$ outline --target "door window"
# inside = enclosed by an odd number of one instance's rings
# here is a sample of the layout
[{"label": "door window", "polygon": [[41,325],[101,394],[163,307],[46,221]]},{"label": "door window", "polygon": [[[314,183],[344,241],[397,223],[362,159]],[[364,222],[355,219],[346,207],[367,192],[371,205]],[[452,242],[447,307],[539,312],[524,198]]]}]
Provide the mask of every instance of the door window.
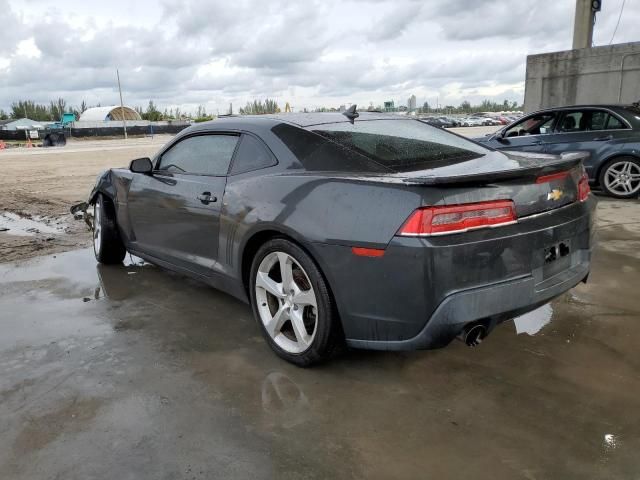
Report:
[{"label": "door window", "polygon": [[241,141],[230,172],[231,175],[252,171],[276,165],[276,160],[261,141],[250,135],[245,134]]},{"label": "door window", "polygon": [[552,111],[547,113],[541,113],[527,118],[517,123],[505,131],[505,137],[510,137],[547,134],[551,133],[556,116]]},{"label": "door window", "polygon": [[174,145],[162,155],[158,166],[158,170],[170,172],[218,176],[227,175],[230,163],[239,137],[234,135],[200,135],[187,138]]},{"label": "door window", "polygon": [[582,131],[586,130],[586,115],[581,111],[576,111],[572,112],[566,112],[563,116],[558,129],[559,131],[568,133]]},{"label": "door window", "polygon": [[590,121],[587,122],[587,128],[594,131],[606,129],[606,126],[609,115],[608,113],[601,111],[590,112]]},{"label": "door window", "polygon": [[606,127],[607,130],[618,129],[624,129],[628,128],[622,121],[613,115],[609,115]]},{"label": "door window", "polygon": [[558,130],[562,132],[573,132],[596,131],[626,128],[624,124],[616,117],[604,111],[596,110],[585,110],[583,111],[574,111],[566,112],[562,118]]}]

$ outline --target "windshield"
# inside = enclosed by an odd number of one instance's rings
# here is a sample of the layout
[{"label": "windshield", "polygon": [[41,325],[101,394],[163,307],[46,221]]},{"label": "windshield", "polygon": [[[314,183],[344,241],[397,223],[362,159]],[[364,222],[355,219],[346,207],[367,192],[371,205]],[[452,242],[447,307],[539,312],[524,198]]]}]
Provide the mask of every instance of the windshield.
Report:
[{"label": "windshield", "polygon": [[350,150],[363,155],[377,163],[396,172],[414,171],[443,166],[478,158],[486,154],[487,149],[465,139],[415,120],[371,120],[369,121],[357,121],[353,124],[345,122],[312,126],[309,130]]}]

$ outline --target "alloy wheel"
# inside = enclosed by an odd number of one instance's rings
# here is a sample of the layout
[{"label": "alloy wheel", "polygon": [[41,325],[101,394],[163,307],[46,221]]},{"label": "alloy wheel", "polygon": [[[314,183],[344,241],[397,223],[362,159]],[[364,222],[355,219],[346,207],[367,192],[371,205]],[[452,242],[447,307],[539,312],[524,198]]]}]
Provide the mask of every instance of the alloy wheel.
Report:
[{"label": "alloy wheel", "polygon": [[289,254],[280,251],[270,253],[263,258],[256,273],[255,290],[258,313],[268,335],[280,348],[289,353],[298,354],[307,350],[313,341],[317,330],[318,309],[316,296],[307,274],[298,262]]},{"label": "alloy wheel", "polygon": [[93,238],[94,250],[96,254],[99,254],[101,245],[101,213],[100,202],[96,201],[94,208],[93,233]]},{"label": "alloy wheel", "polygon": [[604,176],[605,187],[610,191],[619,195],[628,196],[640,191],[640,166],[633,162],[629,161],[621,161],[612,164],[607,169]]}]

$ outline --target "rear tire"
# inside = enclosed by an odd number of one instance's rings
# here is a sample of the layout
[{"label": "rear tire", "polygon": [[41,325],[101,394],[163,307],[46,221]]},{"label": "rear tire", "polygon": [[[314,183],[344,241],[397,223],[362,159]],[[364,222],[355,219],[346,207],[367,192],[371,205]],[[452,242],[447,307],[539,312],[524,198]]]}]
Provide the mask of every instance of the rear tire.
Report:
[{"label": "rear tire", "polygon": [[337,310],[325,279],[312,258],[298,246],[289,240],[279,238],[268,241],[260,247],[253,260],[250,275],[250,296],[253,313],[266,341],[278,356],[298,366],[305,367],[327,360],[342,341],[342,335]]},{"label": "rear tire", "polygon": [[633,157],[618,157],[607,162],[602,169],[598,180],[601,187],[606,194],[616,198],[625,199],[637,197],[640,193],[640,160]]},{"label": "rear tire", "polygon": [[103,264],[120,264],[124,259],[126,254],[126,250],[118,231],[116,222],[115,209],[113,203],[102,194],[98,194],[94,207],[93,247],[96,260]]}]

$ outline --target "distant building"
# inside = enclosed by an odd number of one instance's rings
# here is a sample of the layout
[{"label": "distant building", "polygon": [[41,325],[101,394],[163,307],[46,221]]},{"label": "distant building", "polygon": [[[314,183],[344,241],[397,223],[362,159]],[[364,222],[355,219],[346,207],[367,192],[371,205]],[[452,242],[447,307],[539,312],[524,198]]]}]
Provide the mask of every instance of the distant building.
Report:
[{"label": "distant building", "polygon": [[340,104],[338,111],[340,112],[344,112],[346,111],[346,107],[343,103],[341,106]]},{"label": "distant building", "polygon": [[409,98],[408,100],[408,104],[407,104],[409,112],[415,111],[416,109],[417,104],[416,101],[416,96],[412,94]]},{"label": "distant building", "polygon": [[392,112],[396,110],[395,108],[394,101],[392,100],[390,101],[385,101],[384,104],[384,111],[388,112]]},{"label": "distant building", "polygon": [[79,121],[81,122],[90,121],[94,122],[99,121],[122,121],[124,115],[124,120],[131,121],[137,121],[141,120],[140,115],[132,108],[126,106],[122,107],[118,106],[108,106],[104,107],[93,107],[86,110],[81,114]]},{"label": "distant building", "polygon": [[0,130],[36,130],[43,129],[46,123],[50,122],[41,122],[25,118],[20,119],[16,119],[0,120]]}]

